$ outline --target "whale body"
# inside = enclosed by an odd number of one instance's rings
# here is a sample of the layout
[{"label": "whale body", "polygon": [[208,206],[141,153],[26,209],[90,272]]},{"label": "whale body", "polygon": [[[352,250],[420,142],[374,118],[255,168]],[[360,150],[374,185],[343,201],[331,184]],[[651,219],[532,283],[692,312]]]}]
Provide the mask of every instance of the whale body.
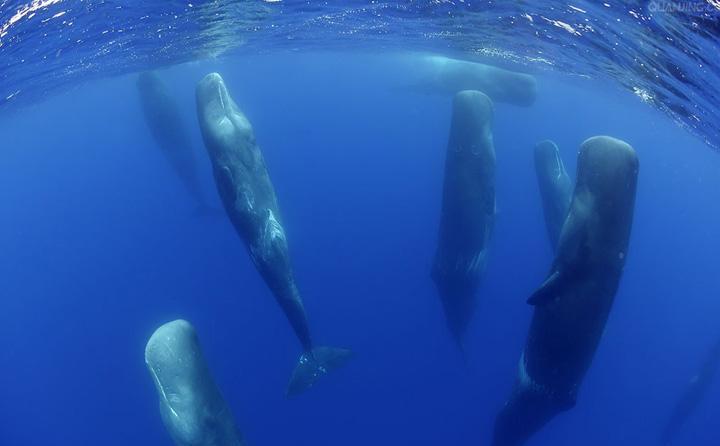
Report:
[{"label": "whale body", "polygon": [[241,446],[245,444],[230,411],[213,379],[202,353],[196,332],[190,323],[184,320],[176,320],[160,326],[152,335],[147,343],[145,351],[145,361],[157,391],[161,416],[165,426],[177,446]]},{"label": "whale body", "polygon": [[201,80],[196,89],[197,112],[201,130],[207,151],[210,158],[218,191],[226,212],[236,231],[242,239],[255,266],[284,312],[302,346],[303,350],[289,384],[287,394],[295,395],[312,386],[321,376],[345,363],[351,355],[350,350],[333,347],[318,347],[313,344],[304,307],[293,274],[286,236],[275,192],[261,151],[256,142],[252,126],[229,94],[222,77],[216,73],[211,73]]},{"label": "whale body", "polygon": [[451,126],[445,164],[441,217],[437,248],[432,270],[432,277],[437,287],[451,333],[460,346],[475,309],[476,296],[485,267],[490,239],[493,230],[495,215],[495,153],[492,135],[493,105],[491,100],[481,92],[468,90],[457,93],[454,99]]},{"label": "whale body", "polygon": [[537,95],[537,82],[534,76],[476,62],[454,59],[437,55],[422,55],[412,54],[403,59],[406,64],[406,88],[412,91],[452,96],[461,91],[468,90],[475,90],[480,91],[486,95],[494,102],[501,102],[521,106],[529,106],[535,103]]},{"label": "whale body", "polygon": [[569,210],[562,229],[553,264],[545,281],[527,301],[535,308],[525,347],[519,363],[517,376],[512,394],[496,419],[493,446],[519,446],[558,414],[575,406],[578,390],[594,356],[615,298],[627,255],[633,217],[639,164],[634,148],[624,142],[614,138],[602,136],[588,139],[583,143],[578,156],[577,180]]},{"label": "whale body", "polygon": [[199,213],[211,213],[211,208],[207,203],[203,193],[198,172],[198,162],[191,143],[186,124],[182,118],[176,101],[170,94],[166,86],[155,72],[144,72],[139,75],[136,83],[145,120],[156,143],[189,194],[195,202]]}]

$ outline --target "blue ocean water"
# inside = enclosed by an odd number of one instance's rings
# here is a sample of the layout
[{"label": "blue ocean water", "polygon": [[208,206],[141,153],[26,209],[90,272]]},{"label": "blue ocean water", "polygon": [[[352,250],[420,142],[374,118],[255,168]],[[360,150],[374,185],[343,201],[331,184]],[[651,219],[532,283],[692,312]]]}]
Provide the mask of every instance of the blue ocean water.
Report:
[{"label": "blue ocean water", "polygon": [[[182,317],[195,325],[209,366],[250,445],[490,444],[495,416],[509,395],[533,310],[524,301],[543,280],[552,261],[533,167],[532,148],[539,139],[555,139],[572,176],[579,144],[590,135],[609,134],[630,142],[641,162],[635,218],[626,270],[600,346],[574,409],[559,416],[530,440],[529,445],[655,445],[685,386],[720,335],[716,253],[720,251],[720,157],[704,143],[716,141],[716,59],[707,54],[704,70],[684,65],[685,77],[709,81],[681,85],[687,101],[702,110],[703,124],[692,133],[676,123],[692,122],[690,115],[668,115],[669,105],[684,103],[678,95],[652,107],[594,67],[586,64],[596,53],[571,58],[563,45],[547,57],[577,74],[595,73],[591,80],[501,57],[495,63],[537,74],[538,101],[529,109],[496,103],[493,133],[497,157],[497,220],[488,264],[463,359],[448,333],[430,271],[435,250],[452,98],[414,93],[395,87],[407,74],[395,63],[398,51],[430,49],[457,57],[467,49],[434,40],[423,48],[409,32],[324,43],[323,25],[299,26],[344,7],[244,2],[220,5],[228,10],[251,3],[261,33],[272,34],[273,8],[294,8],[278,22],[283,30],[298,26],[298,41],[282,46],[285,30],[265,45],[250,37],[247,45],[209,58],[192,46],[157,52],[157,43],[138,31],[97,59],[98,37],[64,50],[58,62],[35,61],[27,70],[16,59],[38,53],[57,53],[53,31],[26,17],[2,30],[10,35],[18,25],[17,42],[0,35],[2,91],[19,92],[1,105],[0,202],[4,204],[0,241],[4,255],[0,275],[4,296],[0,310],[0,445],[172,445],[158,413],[156,393],[142,357],[146,341],[159,324]],[[300,350],[293,334],[226,217],[195,215],[193,203],[153,141],[140,109],[135,72],[163,65],[158,72],[178,102],[198,157],[204,192],[213,205],[221,207],[197,124],[194,85],[208,72],[221,72],[233,97],[252,123],[280,201],[296,275],[316,340],[323,344],[349,346],[356,354],[354,360],[296,399],[285,399],[285,387]],[[44,2],[37,13],[83,21],[99,30],[129,17],[102,14],[113,8],[164,8],[115,2]],[[720,385],[715,382],[678,435],[676,445],[720,445],[716,419]],[[452,19],[436,19],[437,8],[468,8],[464,5],[407,3],[432,18],[415,26],[433,33],[452,30]],[[387,14],[376,5],[366,14],[393,23],[412,22],[413,15]],[[0,1],[1,23],[9,23],[20,6]],[[696,44],[718,44],[709,18],[703,40],[685,35]],[[499,39],[506,50],[522,56],[525,43]],[[641,88],[656,95],[667,83],[647,81]],[[210,39],[215,54],[230,32],[217,25],[223,36]],[[358,12],[346,16],[354,25],[374,23]],[[170,20],[166,15],[151,16],[152,28]],[[180,26],[173,42],[195,34]],[[361,11],[360,2],[347,2],[346,9]],[[568,32],[550,24],[556,37]],[[676,45],[658,46],[674,55]]]}]

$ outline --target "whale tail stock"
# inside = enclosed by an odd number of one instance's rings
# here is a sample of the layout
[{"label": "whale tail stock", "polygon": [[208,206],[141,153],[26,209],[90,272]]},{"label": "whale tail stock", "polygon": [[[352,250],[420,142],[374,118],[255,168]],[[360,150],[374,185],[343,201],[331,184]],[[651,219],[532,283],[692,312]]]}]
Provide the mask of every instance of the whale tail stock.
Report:
[{"label": "whale tail stock", "polygon": [[301,355],[289,383],[286,396],[291,397],[299,394],[313,386],[318,379],[329,372],[342,366],[352,357],[352,353],[349,349],[321,346],[305,352]]}]

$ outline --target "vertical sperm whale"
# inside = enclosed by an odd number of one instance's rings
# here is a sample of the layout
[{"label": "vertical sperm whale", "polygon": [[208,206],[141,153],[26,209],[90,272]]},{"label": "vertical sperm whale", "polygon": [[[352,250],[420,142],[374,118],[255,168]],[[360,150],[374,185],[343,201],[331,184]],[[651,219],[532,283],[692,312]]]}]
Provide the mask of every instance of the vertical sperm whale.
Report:
[{"label": "vertical sperm whale", "polygon": [[156,143],[187,191],[195,202],[199,213],[207,213],[211,211],[211,207],[207,203],[203,193],[198,172],[198,164],[186,127],[186,123],[182,120],[177,103],[168,91],[166,86],[156,74],[151,72],[144,72],[139,75],[136,83],[143,112],[149,129]]},{"label": "vertical sperm whale", "polygon": [[578,390],[597,349],[619,285],[627,255],[633,217],[639,164],[635,151],[631,146],[615,138],[601,136],[588,139],[583,143],[578,156],[577,180],[567,217],[563,226],[552,267],[545,281],[527,301],[535,308],[525,347],[520,360],[513,393],[496,419],[493,446],[519,446],[559,413],[574,407]]},{"label": "vertical sperm whale", "polygon": [[158,393],[161,417],[166,428],[177,446],[245,446],[243,439],[237,428],[231,412],[214,381],[202,353],[196,332],[189,322],[182,320],[175,320],[161,326],[153,333],[146,346],[145,353],[145,361]]},{"label": "vertical sperm whale", "polygon": [[216,185],[227,214],[236,231],[245,243],[252,261],[284,312],[302,346],[303,350],[289,384],[287,392],[289,396],[297,394],[313,385],[319,377],[344,364],[352,354],[348,349],[315,346],[312,340],[304,307],[293,275],[287,241],[274,188],[269,176],[262,153],[256,142],[251,124],[230,96],[221,75],[212,72],[201,80],[196,89],[197,110],[201,131],[211,162]]},{"label": "vertical sperm whale", "polygon": [[493,103],[486,95],[478,91],[466,90],[456,94],[454,98],[451,126],[446,156],[441,215],[437,249],[431,274],[437,288],[451,333],[458,344],[462,347],[463,338],[475,309],[477,292],[486,263],[489,243],[493,229],[495,216],[495,153],[492,134]]}]

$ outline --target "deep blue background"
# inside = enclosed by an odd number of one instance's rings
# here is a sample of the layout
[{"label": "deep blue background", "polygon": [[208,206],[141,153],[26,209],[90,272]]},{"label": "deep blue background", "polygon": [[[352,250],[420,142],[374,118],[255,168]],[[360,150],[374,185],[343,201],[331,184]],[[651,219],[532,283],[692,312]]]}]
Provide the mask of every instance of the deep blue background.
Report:
[{"label": "deep blue background", "polygon": [[[348,54],[284,55],[199,62],[160,72],[179,101],[196,147],[207,196],[219,206],[195,117],[194,84],[209,71],[221,71],[233,96],[252,122],[278,194],[298,280],[315,338],[321,344],[349,346],[357,353],[354,361],[296,400],[284,400],[284,390],[300,349],[288,324],[250,262],[243,245],[225,218],[193,216],[193,203],[155,145],[143,120],[133,75],[88,84],[0,120],[0,204],[0,288],[0,445],[172,445],[157,411],[157,397],[143,360],[144,344],[156,326],[181,316],[194,323],[213,372],[250,445],[488,445],[495,414],[510,392],[531,312],[524,300],[542,280],[551,260],[533,169],[532,147],[539,139],[555,139],[573,176],[577,148],[586,137],[606,133],[626,140],[638,150],[641,165],[636,214],[627,267],[605,335],[574,410],[555,419],[529,445],[654,445],[675,401],[720,332],[718,253],[720,249],[720,157],[634,97],[591,82],[541,77],[538,103],[527,109],[497,104],[494,131],[497,160],[497,224],[479,307],[469,337],[467,367],[450,339],[429,273],[435,247],[444,158],[450,115],[450,97],[414,95],[393,87],[405,74],[391,69],[384,58]],[[678,445],[720,444],[715,408],[720,402],[720,386],[716,383],[682,432]]]}]

